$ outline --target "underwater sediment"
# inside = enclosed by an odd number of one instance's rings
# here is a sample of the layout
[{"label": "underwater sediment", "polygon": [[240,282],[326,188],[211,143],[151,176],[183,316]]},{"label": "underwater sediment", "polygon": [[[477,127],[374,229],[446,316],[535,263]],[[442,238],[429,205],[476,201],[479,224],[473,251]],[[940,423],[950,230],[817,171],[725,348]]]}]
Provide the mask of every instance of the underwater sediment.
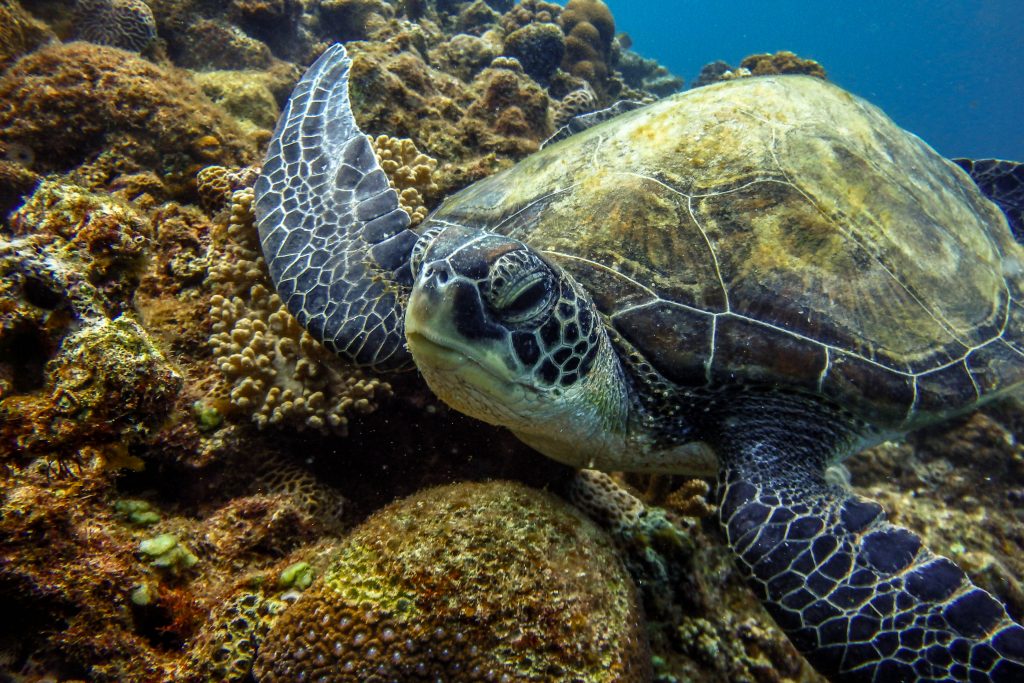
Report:
[{"label": "underwater sediment", "polygon": [[[455,414],[433,397],[414,373],[377,378],[330,355],[291,318],[270,285],[253,224],[251,189],[280,108],[303,70],[327,45],[344,40],[354,58],[352,82],[356,117],[415,223],[450,193],[524,158],[569,118],[626,99],[649,102],[681,89],[682,80],[632,50],[603,2],[344,0],[209,3],[192,0],[3,0],[0,4],[0,591],[0,611],[20,617],[0,624],[0,677],[13,680],[292,680],[297,672],[337,665],[337,680],[369,680],[368,662],[387,657],[387,676],[525,680],[820,681],[748,591],[723,546],[699,481],[665,477],[619,478],[678,530],[669,537],[612,538],[543,488],[558,491],[570,473],[504,433]],[[1024,410],[1009,400],[898,444],[885,444],[849,463],[853,484],[1004,601],[1018,620],[1024,613],[1024,449]],[[698,81],[794,72],[826,77],[821,66],[788,53],[751,56],[738,67],[708,65]],[[326,614],[347,620],[339,633],[303,639]]]}]

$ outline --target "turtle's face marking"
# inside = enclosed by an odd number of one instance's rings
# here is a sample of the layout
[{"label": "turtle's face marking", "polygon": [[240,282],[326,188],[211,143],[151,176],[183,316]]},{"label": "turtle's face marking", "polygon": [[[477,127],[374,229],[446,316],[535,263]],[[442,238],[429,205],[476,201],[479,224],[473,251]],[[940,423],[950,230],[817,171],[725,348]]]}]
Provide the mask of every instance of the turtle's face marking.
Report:
[{"label": "turtle's face marking", "polygon": [[585,455],[566,452],[582,448],[583,439],[607,438],[609,430],[621,434],[627,410],[614,353],[589,296],[569,275],[550,264],[522,242],[500,235],[480,234],[456,225],[424,235],[413,256],[414,287],[409,299],[406,320],[407,343],[420,370],[435,393],[456,409],[488,422],[509,427],[527,442],[552,456],[578,464],[577,457],[593,457],[592,443]]},{"label": "turtle's face marking", "polygon": [[423,336],[435,343],[475,352],[488,348],[482,359],[492,364],[492,370],[507,375],[507,380],[524,383],[557,396],[590,372],[599,348],[599,328],[590,300],[574,280],[546,262],[523,243],[497,234],[475,237],[450,249],[451,236],[446,232],[435,238],[433,245],[420,250],[413,262],[415,282],[408,318],[412,321],[411,344],[414,348]]}]

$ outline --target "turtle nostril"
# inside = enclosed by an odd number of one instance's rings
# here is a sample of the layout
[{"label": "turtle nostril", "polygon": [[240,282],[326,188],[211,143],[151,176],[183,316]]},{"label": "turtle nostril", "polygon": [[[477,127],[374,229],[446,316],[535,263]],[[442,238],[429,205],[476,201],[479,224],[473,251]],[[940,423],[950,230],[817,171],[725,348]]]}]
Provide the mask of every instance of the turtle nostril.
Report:
[{"label": "turtle nostril", "polygon": [[450,266],[444,261],[436,261],[427,265],[424,270],[424,284],[431,285],[436,287],[445,285],[450,277]]}]

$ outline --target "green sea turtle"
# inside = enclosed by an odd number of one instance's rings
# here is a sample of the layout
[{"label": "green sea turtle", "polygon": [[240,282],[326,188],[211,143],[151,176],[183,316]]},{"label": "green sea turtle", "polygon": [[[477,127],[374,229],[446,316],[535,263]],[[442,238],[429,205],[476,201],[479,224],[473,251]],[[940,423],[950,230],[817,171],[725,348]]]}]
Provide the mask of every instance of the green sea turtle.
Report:
[{"label": "green sea turtle", "polygon": [[450,198],[414,232],[350,109],[347,88],[350,61],[340,44],[327,50],[300,81],[276,129],[256,191],[256,214],[266,262],[282,300],[308,331],[357,364],[382,371],[416,366],[440,398],[469,415],[508,428],[538,451],[580,468],[717,474],[720,522],[740,567],[781,627],[819,670],[836,679],[856,681],[1024,681],[1024,631],[997,600],[974,585],[954,563],[929,551],[915,534],[888,522],[880,506],[825,478],[825,468],[875,442],[968,409],[1018,386],[1024,378],[1024,251],[1014,239],[1007,216],[1018,221],[1024,200],[1021,166],[1005,162],[976,164],[993,204],[962,170],[862,100],[822,80],[798,75],[742,79],[696,89],[627,113],[556,143]]}]

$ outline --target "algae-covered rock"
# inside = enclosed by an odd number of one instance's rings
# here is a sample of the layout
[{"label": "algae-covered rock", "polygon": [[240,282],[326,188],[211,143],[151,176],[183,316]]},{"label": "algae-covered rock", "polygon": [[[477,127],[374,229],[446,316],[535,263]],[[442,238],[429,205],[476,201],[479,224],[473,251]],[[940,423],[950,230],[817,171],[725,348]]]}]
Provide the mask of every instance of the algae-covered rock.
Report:
[{"label": "algae-covered rock", "polygon": [[221,70],[195,73],[192,77],[201,87],[205,95],[232,115],[258,128],[273,129],[280,112],[274,94],[266,82],[265,72],[240,70]]},{"label": "algae-covered rock", "polygon": [[16,143],[32,150],[36,172],[60,172],[72,170],[89,161],[91,179],[97,187],[116,175],[147,170],[157,171],[171,186],[191,184],[198,169],[209,164],[238,165],[254,157],[254,146],[222,109],[213,105],[192,82],[175,70],[162,68],[124,50],[81,42],[48,46],[22,58],[0,77],[0,100],[11,105],[0,109],[0,144]]},{"label": "algae-covered rock", "polygon": [[550,23],[532,23],[509,34],[505,40],[505,53],[519,60],[525,72],[537,80],[546,80],[562,62],[565,52],[565,36],[557,25]]},{"label": "algae-covered rock", "polygon": [[260,683],[328,678],[334,681],[397,680],[620,681],[649,681],[649,660],[636,593],[609,540],[586,518],[554,497],[517,484],[496,482],[484,484],[461,484],[424,491],[380,510],[344,540],[328,573],[281,616],[264,641],[254,669]]},{"label": "algae-covered rock", "polygon": [[14,455],[20,460],[41,456],[64,463],[76,461],[85,447],[112,443],[122,447],[138,441],[147,435],[165,419],[182,384],[182,378],[169,364],[140,325],[127,317],[123,316],[113,320],[100,318],[69,335],[62,341],[59,354],[46,366],[47,383],[42,392],[7,397],[0,401],[0,420],[5,424],[0,435],[18,445]]}]

